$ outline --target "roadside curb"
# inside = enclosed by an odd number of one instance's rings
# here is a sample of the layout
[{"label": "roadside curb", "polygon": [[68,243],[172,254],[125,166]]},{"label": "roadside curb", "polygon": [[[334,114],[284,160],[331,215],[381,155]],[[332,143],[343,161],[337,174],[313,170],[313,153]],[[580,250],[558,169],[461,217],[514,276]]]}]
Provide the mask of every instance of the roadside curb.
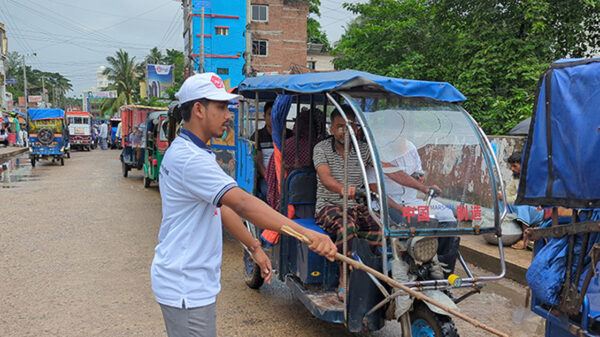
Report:
[{"label": "roadside curb", "polygon": [[[492,246],[482,242],[483,238],[475,236],[471,238],[461,237],[461,244],[459,250],[466,262],[477,266],[493,273],[499,274],[501,270],[499,254],[497,246]],[[504,247],[506,270],[506,278],[513,280],[527,287],[526,273],[531,261],[532,252],[528,251],[515,251],[509,246]],[[480,239],[479,241],[474,239]]]},{"label": "roadside curb", "polygon": [[10,150],[5,152],[4,151],[0,151],[0,159],[2,159],[16,156],[26,152],[30,149],[26,148],[15,148],[14,150]]}]

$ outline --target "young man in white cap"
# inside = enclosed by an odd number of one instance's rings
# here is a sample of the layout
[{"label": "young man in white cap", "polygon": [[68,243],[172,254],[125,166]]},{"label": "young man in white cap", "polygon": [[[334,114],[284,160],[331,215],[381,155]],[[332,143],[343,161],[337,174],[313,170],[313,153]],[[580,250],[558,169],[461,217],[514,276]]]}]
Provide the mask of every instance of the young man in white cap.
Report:
[{"label": "young man in white cap", "polygon": [[227,102],[241,97],[227,93],[220,77],[213,73],[205,73],[192,76],[185,81],[177,94],[180,103],[184,125],[179,136],[175,139],[167,151],[161,165],[159,182],[163,217],[151,269],[152,288],[163,313],[168,337],[189,336],[216,337],[216,297],[220,289],[220,270],[222,255],[222,226],[246,246],[261,269],[262,276],[269,284],[272,273],[270,261],[261,248],[260,242],[254,239],[243,225],[240,216],[265,229],[280,231],[282,225],[286,225],[307,236],[313,242],[309,247],[316,252],[332,260],[337,250],[329,237],[304,228],[273,210],[257,198],[238,188],[234,180],[221,169],[207,143],[211,137],[221,137],[232,117]]}]

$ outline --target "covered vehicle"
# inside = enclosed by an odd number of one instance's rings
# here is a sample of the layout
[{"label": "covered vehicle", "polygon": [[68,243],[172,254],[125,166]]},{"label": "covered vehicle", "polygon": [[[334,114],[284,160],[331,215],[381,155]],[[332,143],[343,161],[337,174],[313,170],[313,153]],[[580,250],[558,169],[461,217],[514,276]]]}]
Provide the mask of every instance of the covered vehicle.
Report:
[{"label": "covered vehicle", "polygon": [[[316,220],[318,175],[312,162],[315,146],[335,149],[334,131],[343,134],[345,153],[356,153],[358,165],[350,168],[347,162],[335,168],[338,181],[348,190],[350,173],[359,180],[355,199],[343,198],[343,215],[352,207],[363,205],[368,211],[367,216],[378,225],[382,239],[374,246],[359,238],[354,237],[351,251],[345,246],[341,253],[393,278],[405,286],[419,291],[453,309],[459,302],[480,290],[484,282],[501,279],[505,272],[503,246],[499,244],[500,274],[491,276],[475,276],[458,252],[459,236],[493,233],[502,241],[500,225],[504,215],[499,204],[498,193],[505,193],[494,152],[486,136],[474,120],[459,104],[467,99],[451,84],[391,78],[352,70],[337,72],[245,78],[238,90],[248,99],[239,106],[239,136],[236,142],[236,174],[238,185],[251,193],[257,190],[253,156],[259,137],[251,138],[260,125],[257,112],[262,102],[275,100],[271,116],[274,151],[268,170],[269,189],[280,193],[271,206],[303,226],[322,233],[327,233]],[[356,269],[346,275],[347,265],[341,268],[310,251],[307,245],[290,236],[267,233],[246,220],[247,228],[253,236],[261,239],[279,277],[314,316],[325,321],[345,324],[350,332],[373,331],[383,328],[386,320],[399,320],[402,328],[398,336],[457,336],[457,330],[448,312],[381,282],[372,275]],[[263,286],[259,269],[244,249],[246,284],[252,288]],[[336,109],[343,119],[343,126],[333,131],[327,117]],[[456,287],[471,288],[470,292],[458,300],[448,293]],[[418,179],[424,179],[428,186],[438,185],[443,192],[438,196],[435,188],[413,189]],[[484,214],[490,214],[494,221],[487,227],[474,224]],[[462,279],[452,272],[458,260],[468,275]],[[341,293],[337,290],[340,270],[347,291]],[[285,140],[286,125],[294,129],[294,137]],[[349,232],[348,218],[343,217],[343,231]],[[408,179],[400,185],[398,176]]]},{"label": "covered vehicle", "polygon": [[[600,336],[600,172],[597,168],[600,149],[600,140],[598,136],[600,96],[600,58],[588,59],[565,59],[554,62],[542,75],[538,84],[535,103],[522,163],[522,171],[516,203],[544,207],[553,215],[538,228],[526,229],[526,235],[531,240],[535,240],[534,257],[527,273],[527,279],[532,291],[531,309],[546,320],[546,336],[552,337],[575,336]],[[560,216],[570,212],[559,212],[560,207],[570,209],[571,216]]]},{"label": "covered vehicle", "polygon": [[69,132],[69,140],[72,148],[90,151],[93,145],[92,134],[92,114],[88,112],[78,111],[69,111],[66,113]]},{"label": "covered vehicle", "polygon": [[122,173],[124,177],[128,177],[128,172],[133,168],[141,170],[144,165],[146,147],[147,127],[146,121],[148,116],[153,112],[158,111],[167,111],[169,108],[133,105],[121,106],[122,140],[121,138],[122,152],[120,156],[122,164]]},{"label": "covered vehicle", "polygon": [[158,182],[160,166],[165,153],[169,145],[168,139],[169,125],[168,111],[159,110],[148,114],[146,122],[146,132],[143,171],[144,169],[144,187],[149,187],[152,182]]},{"label": "covered vehicle", "polygon": [[35,167],[37,161],[44,159],[52,159],[52,161],[59,161],[61,165],[64,165],[64,158],[69,153],[68,130],[65,117],[65,112],[61,109],[29,109],[28,112],[29,155],[32,167]]},{"label": "covered vehicle", "polygon": [[109,144],[111,149],[121,149],[122,147],[121,135],[119,133],[119,124],[121,123],[121,119],[119,118],[111,118],[109,122],[109,130],[108,128],[109,136]]}]

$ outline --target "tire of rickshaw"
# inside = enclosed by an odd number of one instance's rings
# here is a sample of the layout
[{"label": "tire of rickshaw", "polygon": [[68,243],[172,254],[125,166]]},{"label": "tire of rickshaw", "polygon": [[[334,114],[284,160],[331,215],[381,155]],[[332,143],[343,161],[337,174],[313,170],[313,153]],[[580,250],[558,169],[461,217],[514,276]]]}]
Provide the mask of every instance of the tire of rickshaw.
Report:
[{"label": "tire of rickshaw", "polygon": [[64,166],[64,157],[63,159],[61,156],[60,161],[61,166]]},{"label": "tire of rickshaw", "polygon": [[151,179],[147,178],[149,177],[144,176],[143,180],[144,186],[144,188],[149,188],[151,183]]},{"label": "tire of rickshaw", "polygon": [[252,289],[258,289],[264,284],[264,280],[261,275],[260,267],[256,264],[247,250],[243,248],[244,254],[244,276],[245,282],[248,287]]},{"label": "tire of rickshaw", "polygon": [[67,151],[66,153],[66,157],[69,158],[70,158],[70,151]]},{"label": "tire of rickshaw", "polygon": [[456,327],[452,319],[448,316],[437,314],[433,312],[423,303],[418,303],[410,314],[412,335],[415,336],[440,337],[459,337]]},{"label": "tire of rickshaw", "polygon": [[30,157],[31,166],[34,167],[35,167],[36,160],[33,156],[31,159]]},{"label": "tire of rickshaw", "polygon": [[123,177],[127,177],[128,175],[128,169],[127,165],[123,162],[122,163],[122,171]]}]

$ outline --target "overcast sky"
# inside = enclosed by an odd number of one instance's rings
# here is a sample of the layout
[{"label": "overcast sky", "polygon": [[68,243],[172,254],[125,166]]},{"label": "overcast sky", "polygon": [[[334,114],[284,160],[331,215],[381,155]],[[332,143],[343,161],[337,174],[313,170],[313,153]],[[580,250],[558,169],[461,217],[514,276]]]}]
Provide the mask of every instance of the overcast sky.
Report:
[{"label": "overcast sky", "polygon": [[[0,0],[0,21],[7,26],[8,49],[23,54],[38,54],[26,58],[27,64],[43,71],[52,72],[59,72],[69,79],[73,85],[73,91],[68,95],[79,97],[83,91],[96,85],[96,72],[99,66],[106,65],[105,57],[113,54],[120,48],[125,49],[139,61],[154,47],[183,50],[182,24],[182,12],[179,0],[104,0],[100,1],[82,0]],[[322,0],[320,21],[330,40],[337,41],[343,33],[345,25],[353,18],[352,14],[341,8],[343,0]],[[362,0],[346,0],[350,2],[358,2]]]}]

